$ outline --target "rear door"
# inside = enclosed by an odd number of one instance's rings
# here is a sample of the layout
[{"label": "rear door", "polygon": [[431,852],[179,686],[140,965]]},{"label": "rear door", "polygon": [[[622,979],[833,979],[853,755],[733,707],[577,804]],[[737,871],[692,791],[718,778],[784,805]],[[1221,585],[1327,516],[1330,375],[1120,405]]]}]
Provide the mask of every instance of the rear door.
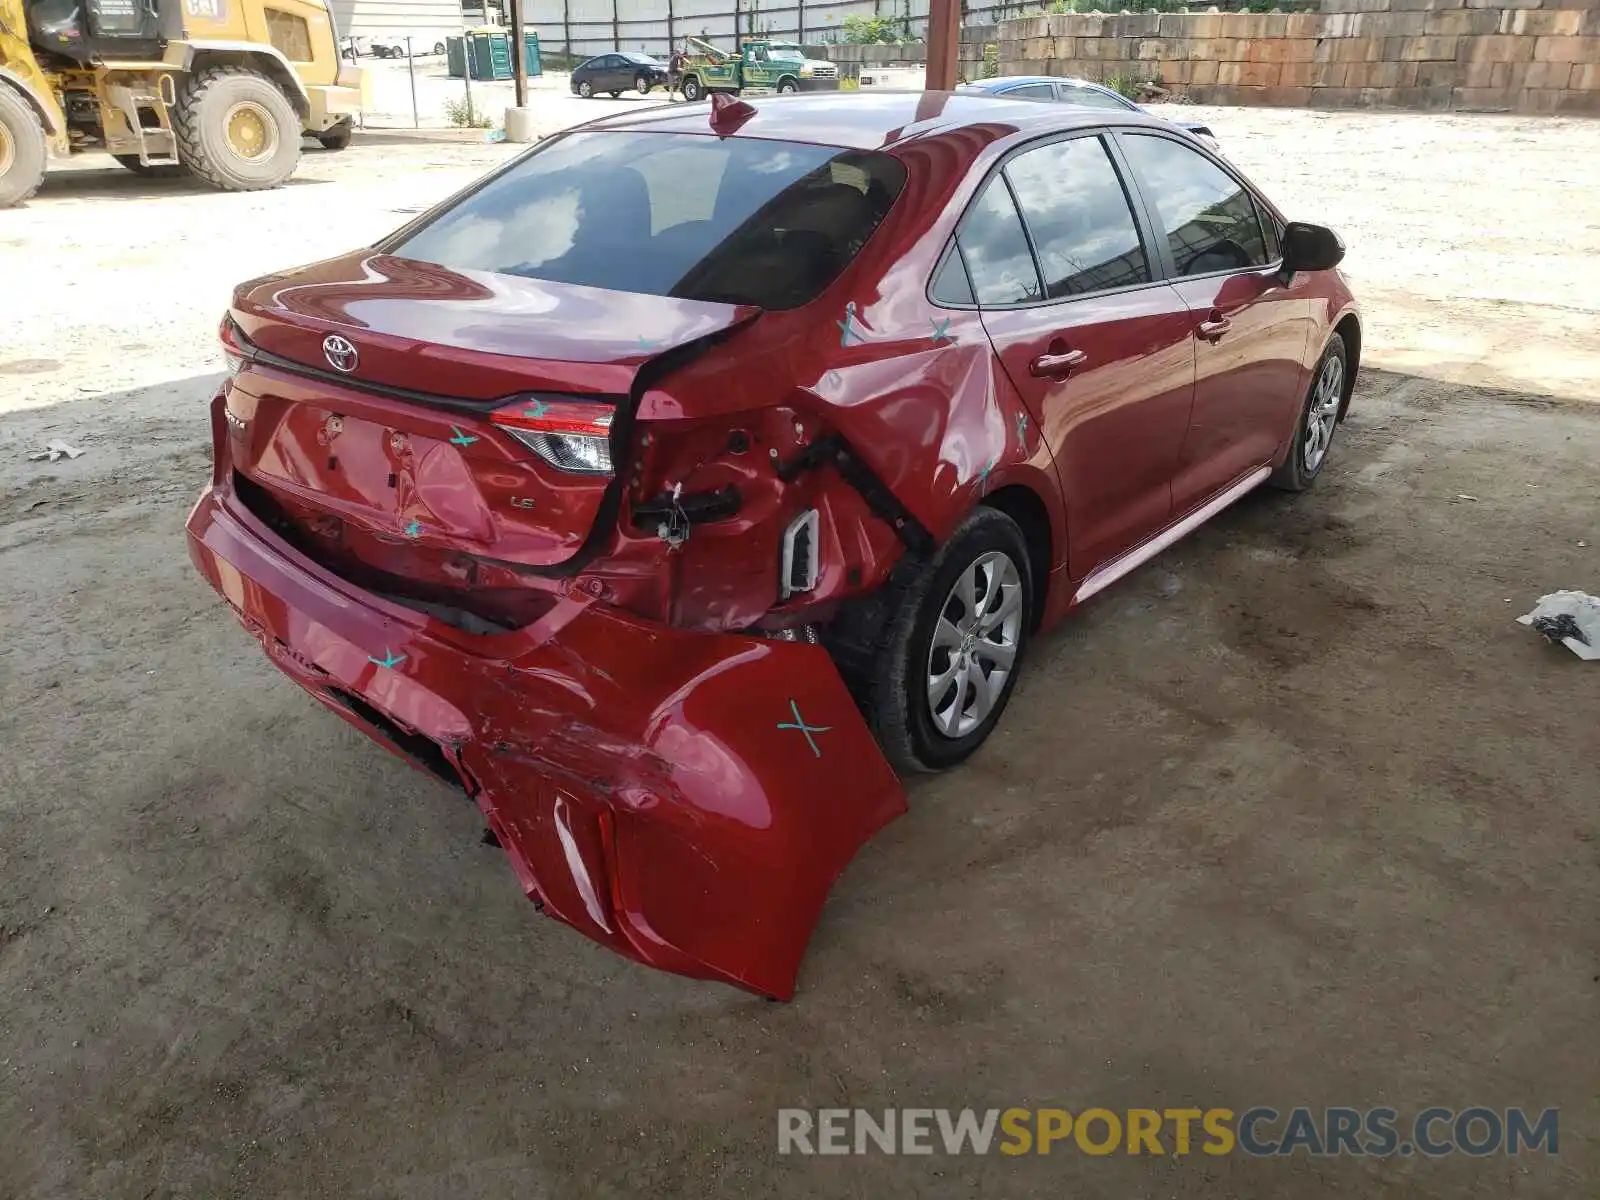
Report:
[{"label": "rear door", "polygon": [[1142,130],[1121,132],[1117,138],[1160,234],[1160,249],[1175,286],[1191,310],[1196,341],[1196,383],[1193,411],[1173,486],[1176,513],[1188,512],[1247,473],[1274,460],[1282,443],[1291,435],[1304,385],[1304,354],[1313,319],[1303,289],[1283,282],[1276,225],[1243,182],[1181,135]]},{"label": "rear door", "polygon": [[1080,579],[1159,530],[1171,516],[1170,482],[1188,424],[1194,372],[1191,317],[1180,295],[1157,276],[1128,191],[1102,137],[1093,131],[1029,145],[1010,157],[991,179],[958,230],[958,244],[967,265],[984,323],[1009,379],[1021,393],[1054,453],[1068,512],[1070,573]]}]

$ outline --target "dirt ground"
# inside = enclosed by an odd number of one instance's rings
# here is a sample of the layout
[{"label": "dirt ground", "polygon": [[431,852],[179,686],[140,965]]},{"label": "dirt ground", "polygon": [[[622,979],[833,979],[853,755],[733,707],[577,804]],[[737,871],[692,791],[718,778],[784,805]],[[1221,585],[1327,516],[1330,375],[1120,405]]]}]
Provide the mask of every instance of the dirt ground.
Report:
[{"label": "dirt ground", "polygon": [[[1511,622],[1545,590],[1600,590],[1600,311],[1588,274],[1600,256],[1600,122],[1209,111],[1231,154],[1294,214],[1339,226],[1368,316],[1368,369],[1324,477],[1308,495],[1254,495],[1092,603],[1037,649],[1000,733],[964,770],[912,785],[910,814],[872,841],[835,888],[790,1005],[635,967],[533,912],[468,802],[345,728],[278,675],[187,564],[181,522],[209,467],[204,405],[218,378],[213,329],[233,281],[370,240],[511,152],[505,147],[387,141],[309,157],[296,185],[264,196],[218,196],[92,164],[56,176],[29,207],[0,217],[0,1197],[610,1197],[614,1196],[1575,1197],[1600,1191],[1596,1082],[1600,1075],[1600,672]],[[779,1158],[779,1107],[1252,1107],[1560,1107],[1558,1157],[1333,1160],[1177,1157]],[[86,450],[77,461],[33,465],[24,454],[54,436]]]}]

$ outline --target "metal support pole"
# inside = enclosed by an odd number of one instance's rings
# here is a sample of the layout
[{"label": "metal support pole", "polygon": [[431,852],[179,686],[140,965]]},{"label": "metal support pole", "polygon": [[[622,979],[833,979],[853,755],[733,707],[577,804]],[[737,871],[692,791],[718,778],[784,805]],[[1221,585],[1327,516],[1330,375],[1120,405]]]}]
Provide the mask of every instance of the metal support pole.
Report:
[{"label": "metal support pole", "polygon": [[673,0],[667,0],[667,19],[668,53],[669,59],[676,46],[674,23],[674,7]]},{"label": "metal support pole", "polygon": [[406,42],[408,69],[411,97],[413,108],[414,128],[420,128],[420,119],[417,98],[413,55],[412,50],[411,39],[408,35]]},{"label": "metal support pole", "polygon": [[961,14],[958,0],[930,0],[927,39],[927,60],[925,76],[925,88],[930,91],[950,91],[956,87]]},{"label": "metal support pole", "polygon": [[613,46],[618,49],[621,48],[620,44],[619,15],[618,11],[619,5],[619,0],[612,0],[613,8],[612,24],[613,30]]},{"label": "metal support pole", "polygon": [[465,93],[467,112],[467,119],[469,127],[475,124],[471,87],[471,83],[473,64],[471,39],[469,35],[466,41],[466,59],[464,75]]},{"label": "metal support pole", "polygon": [[515,106],[519,108],[526,108],[528,83],[523,0],[508,0],[511,6],[512,25],[511,61],[513,70]]},{"label": "metal support pole", "polygon": [[742,16],[740,6],[740,0],[734,0],[734,55],[742,55]]},{"label": "metal support pole", "polygon": [[797,0],[797,25],[796,42],[803,46],[805,29],[804,24],[805,0]]},{"label": "metal support pole", "polygon": [[573,65],[573,60],[570,21],[570,0],[563,0],[563,22],[564,52],[567,68],[570,72]]}]

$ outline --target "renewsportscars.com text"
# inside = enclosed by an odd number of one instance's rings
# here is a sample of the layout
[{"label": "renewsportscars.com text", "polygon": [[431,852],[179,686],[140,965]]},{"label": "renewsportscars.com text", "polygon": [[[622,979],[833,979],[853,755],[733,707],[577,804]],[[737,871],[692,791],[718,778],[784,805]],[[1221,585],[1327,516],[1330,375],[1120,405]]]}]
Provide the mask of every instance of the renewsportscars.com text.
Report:
[{"label": "renewsportscars.com text", "polygon": [[807,1155],[902,1154],[1048,1155],[1053,1151],[1088,1154],[1292,1156],[1474,1156],[1558,1153],[1558,1111],[1476,1106],[1460,1109],[1430,1106],[1405,1119],[1394,1108],[1297,1107],[1284,1111],[1260,1105],[1238,1113],[1228,1108],[1107,1109],[1089,1108],[1075,1112],[1060,1108],[940,1109],[791,1108],[778,1110],[778,1153]]}]

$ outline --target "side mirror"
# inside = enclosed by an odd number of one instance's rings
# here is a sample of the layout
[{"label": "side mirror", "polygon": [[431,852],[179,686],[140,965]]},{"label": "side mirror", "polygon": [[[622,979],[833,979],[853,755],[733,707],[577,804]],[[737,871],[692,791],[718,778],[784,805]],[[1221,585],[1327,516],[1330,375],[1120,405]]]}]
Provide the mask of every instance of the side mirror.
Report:
[{"label": "side mirror", "polygon": [[1282,241],[1283,267],[1285,274],[1333,269],[1343,260],[1345,253],[1344,243],[1334,231],[1323,226],[1302,222],[1288,222]]}]

